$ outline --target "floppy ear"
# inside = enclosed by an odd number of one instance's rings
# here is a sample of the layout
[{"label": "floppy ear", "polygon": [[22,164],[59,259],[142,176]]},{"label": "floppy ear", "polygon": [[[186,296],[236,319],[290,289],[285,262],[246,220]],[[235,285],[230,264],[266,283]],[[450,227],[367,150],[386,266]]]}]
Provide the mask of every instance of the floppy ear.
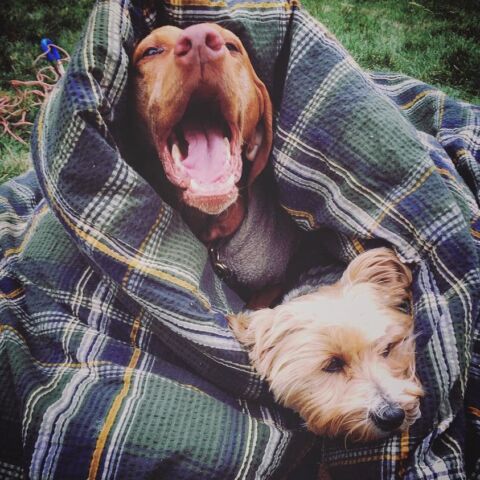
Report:
[{"label": "floppy ear", "polygon": [[363,283],[369,283],[374,285],[380,292],[382,300],[388,305],[394,307],[400,306],[410,295],[410,288],[412,281],[412,275],[410,269],[399,260],[394,251],[388,248],[376,248],[363,253],[354,259],[350,264],[340,280],[343,285],[349,285]]},{"label": "floppy ear", "polygon": [[247,313],[239,313],[239,314],[227,316],[227,319],[230,327],[236,337],[238,341],[247,347],[251,347],[254,342],[254,332],[249,328],[251,320]]},{"label": "floppy ear", "polygon": [[248,185],[252,185],[254,181],[266,167],[272,147],[273,137],[273,126],[272,105],[268,91],[263,82],[255,76],[255,80],[256,88],[262,110],[262,115],[261,119],[257,125],[254,137],[248,146],[246,155],[247,159],[253,162],[248,179]]},{"label": "floppy ear", "polygon": [[270,371],[272,367],[272,362],[275,357],[274,347],[279,344],[279,338],[284,331],[275,327],[279,322],[275,322],[276,318],[276,309],[265,308],[260,310],[242,313],[228,317],[229,325],[239,342],[245,346],[249,351],[249,356],[252,363],[258,372],[263,377],[268,377]]},{"label": "floppy ear", "polygon": [[269,330],[274,320],[274,309],[264,308],[259,310],[239,313],[240,314],[232,315],[227,317],[229,325],[239,342],[248,348],[252,348],[259,341],[258,337],[264,336]]}]

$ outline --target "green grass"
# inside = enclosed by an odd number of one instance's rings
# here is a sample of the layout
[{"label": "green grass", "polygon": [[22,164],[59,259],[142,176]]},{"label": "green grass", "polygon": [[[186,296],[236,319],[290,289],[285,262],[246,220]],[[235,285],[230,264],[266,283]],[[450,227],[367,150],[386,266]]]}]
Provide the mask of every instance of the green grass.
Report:
[{"label": "green grass", "polygon": [[15,141],[4,141],[2,147],[3,155],[0,166],[0,184],[26,171],[31,165],[29,151],[25,146]]},{"label": "green grass", "polygon": [[65,2],[61,0],[37,0],[33,2],[29,0],[13,0],[0,2],[0,18],[8,20],[1,25],[0,38],[2,45],[0,52],[0,80],[3,89],[7,81],[13,78],[22,79],[32,74],[32,62],[41,52],[39,45],[41,38],[46,37],[66,49],[71,51],[78,38],[80,32],[94,3],[94,0],[77,0],[73,2]]},{"label": "green grass", "polygon": [[441,1],[437,0],[340,0],[303,0],[303,5],[335,35],[364,69],[400,72],[434,85],[456,98],[480,104],[480,2],[476,0]]},{"label": "green grass", "polygon": [[[480,13],[479,0],[303,0],[303,5],[337,37],[361,66],[367,70],[401,72],[434,85],[456,98],[480,104]],[[31,65],[39,51],[38,43],[41,37],[47,36],[71,53],[94,0],[79,0],[67,3],[56,0],[16,0],[0,3],[0,17],[9,18],[9,23],[0,30],[0,40],[3,46],[0,52],[0,90],[11,91],[8,80],[15,79],[27,80],[35,77]],[[28,166],[28,148],[4,136],[0,136],[0,183],[24,171]]]},{"label": "green grass", "polygon": [[[10,85],[10,80],[35,80],[35,71],[32,66],[34,60],[41,52],[39,45],[41,38],[46,37],[71,53],[80,36],[82,28],[94,3],[94,0],[78,0],[74,2],[65,2],[58,0],[37,0],[33,3],[29,0],[15,0],[7,2],[0,2],[0,18],[9,20],[3,23],[0,32],[0,42],[2,46],[0,53],[0,95],[13,95],[14,92]],[[0,183],[20,174],[29,168],[29,147],[25,146],[6,135],[2,135],[0,130]],[[29,115],[31,121],[36,112],[34,108]],[[20,135],[28,140],[28,135]]]}]

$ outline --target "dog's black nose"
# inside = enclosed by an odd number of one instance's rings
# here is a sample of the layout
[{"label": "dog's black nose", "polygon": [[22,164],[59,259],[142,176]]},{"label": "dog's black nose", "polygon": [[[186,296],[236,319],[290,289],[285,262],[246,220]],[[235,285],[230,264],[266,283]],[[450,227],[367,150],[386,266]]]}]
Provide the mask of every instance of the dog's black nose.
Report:
[{"label": "dog's black nose", "polygon": [[397,404],[384,404],[378,409],[370,413],[370,416],[376,426],[383,431],[387,432],[391,432],[395,430],[401,426],[403,422],[405,417],[405,413],[403,409]]}]

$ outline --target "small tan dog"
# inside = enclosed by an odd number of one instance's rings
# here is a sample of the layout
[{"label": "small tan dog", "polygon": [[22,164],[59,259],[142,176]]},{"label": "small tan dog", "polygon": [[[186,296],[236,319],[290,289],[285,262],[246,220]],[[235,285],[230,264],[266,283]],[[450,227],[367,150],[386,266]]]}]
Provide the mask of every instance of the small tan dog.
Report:
[{"label": "small tan dog", "polygon": [[277,401],[285,406],[296,410],[306,422],[307,428],[317,434],[331,436],[343,435],[354,441],[365,441],[382,438],[396,431],[407,429],[420,416],[419,403],[423,390],[415,374],[415,350],[412,317],[399,308],[408,298],[412,276],[408,268],[402,264],[391,249],[378,248],[365,252],[354,259],[336,283],[318,287],[293,299],[289,296],[285,302],[273,309],[264,309],[231,317],[230,325],[240,342],[248,348],[251,361],[261,376],[267,380]]}]

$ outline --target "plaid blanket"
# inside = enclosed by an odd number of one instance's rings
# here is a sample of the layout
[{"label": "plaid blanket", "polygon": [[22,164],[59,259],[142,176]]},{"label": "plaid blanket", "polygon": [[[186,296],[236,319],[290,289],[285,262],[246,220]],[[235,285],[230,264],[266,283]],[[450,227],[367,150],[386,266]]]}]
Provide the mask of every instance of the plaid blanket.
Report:
[{"label": "plaid blanket", "polygon": [[[294,1],[188,0],[147,1],[103,0],[96,3],[68,71],[40,112],[31,144],[35,170],[0,187],[0,477],[41,479],[150,478],[282,479],[310,453],[314,463],[324,463],[337,478],[462,478],[480,475],[480,343],[479,320],[480,266],[480,109],[451,99],[428,85],[397,75],[366,74],[333,37]],[[311,436],[294,414],[274,404],[266,386],[250,367],[247,356],[228,330],[224,315],[242,308],[241,300],[213,274],[206,251],[175,213],[125,159],[120,146],[123,121],[128,114],[128,63],[135,41],[158,24],[186,25],[206,21],[218,22],[240,35],[275,103],[275,135],[271,161],[281,203],[304,230],[322,230],[320,248],[327,248],[338,260],[349,261],[363,249],[389,243],[414,270],[413,305],[417,335],[418,373],[428,393],[421,403],[422,417],[407,433],[360,446]]]}]

